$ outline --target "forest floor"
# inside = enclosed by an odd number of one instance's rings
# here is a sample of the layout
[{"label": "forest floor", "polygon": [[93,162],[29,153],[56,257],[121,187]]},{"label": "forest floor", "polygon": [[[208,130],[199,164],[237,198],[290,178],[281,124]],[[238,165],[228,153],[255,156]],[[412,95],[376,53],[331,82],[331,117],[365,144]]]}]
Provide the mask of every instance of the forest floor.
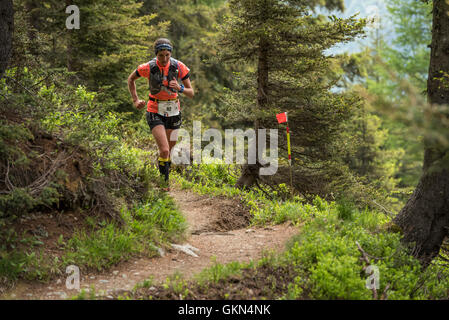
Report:
[{"label": "forest floor", "polygon": [[[164,282],[166,278],[179,272],[186,279],[190,279],[196,274],[215,263],[244,262],[261,258],[264,251],[283,251],[288,240],[298,232],[298,228],[289,223],[264,227],[250,227],[250,213],[238,201],[223,197],[211,197],[207,195],[200,195],[188,190],[172,189],[168,194],[173,197],[181,212],[185,215],[188,225],[188,235],[182,245],[187,244],[194,248],[192,255],[173,248],[162,252],[160,256],[151,258],[135,258],[119,264],[106,271],[85,273],[80,275],[80,288],[88,292],[94,287],[96,295],[111,300],[116,291],[131,290],[139,283],[152,278],[152,283],[156,285]],[[66,288],[66,277],[61,277],[45,283],[20,280],[12,289],[0,296],[0,299],[53,300],[70,298],[80,293],[74,289],[70,290]]]}]

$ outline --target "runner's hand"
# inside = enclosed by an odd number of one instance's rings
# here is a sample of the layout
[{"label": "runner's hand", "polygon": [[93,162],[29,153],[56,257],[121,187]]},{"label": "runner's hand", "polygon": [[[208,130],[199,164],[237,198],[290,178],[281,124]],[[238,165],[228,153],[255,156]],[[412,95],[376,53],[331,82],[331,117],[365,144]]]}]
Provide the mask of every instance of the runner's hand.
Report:
[{"label": "runner's hand", "polygon": [[137,109],[141,109],[145,107],[146,103],[144,100],[138,100],[140,99],[136,100],[133,102],[135,106]]},{"label": "runner's hand", "polygon": [[171,88],[177,91],[179,91],[181,88],[177,81],[175,80],[171,80],[169,83],[169,88]]}]

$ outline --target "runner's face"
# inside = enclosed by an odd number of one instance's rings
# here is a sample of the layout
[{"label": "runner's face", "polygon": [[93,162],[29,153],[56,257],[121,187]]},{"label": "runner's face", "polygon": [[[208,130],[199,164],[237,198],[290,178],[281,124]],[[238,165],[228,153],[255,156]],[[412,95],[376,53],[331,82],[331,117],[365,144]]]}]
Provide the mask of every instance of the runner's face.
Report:
[{"label": "runner's face", "polygon": [[157,53],[157,59],[162,66],[166,66],[169,61],[171,56],[171,52],[167,50],[162,50]]}]

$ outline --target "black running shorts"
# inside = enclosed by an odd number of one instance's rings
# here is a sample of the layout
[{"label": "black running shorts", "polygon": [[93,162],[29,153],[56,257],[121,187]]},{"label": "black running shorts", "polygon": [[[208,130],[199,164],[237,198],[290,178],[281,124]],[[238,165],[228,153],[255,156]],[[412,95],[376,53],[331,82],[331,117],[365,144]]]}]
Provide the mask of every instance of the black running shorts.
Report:
[{"label": "black running shorts", "polygon": [[164,125],[165,129],[179,129],[182,123],[181,113],[180,111],[179,115],[168,117],[163,116],[157,113],[147,111],[146,114],[146,119],[149,126],[151,130],[156,126],[159,125]]}]

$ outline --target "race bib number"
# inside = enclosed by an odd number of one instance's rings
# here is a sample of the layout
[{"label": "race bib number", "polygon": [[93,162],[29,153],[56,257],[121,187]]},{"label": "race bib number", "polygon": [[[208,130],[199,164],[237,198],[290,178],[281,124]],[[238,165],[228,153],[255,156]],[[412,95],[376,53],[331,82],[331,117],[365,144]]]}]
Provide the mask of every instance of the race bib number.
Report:
[{"label": "race bib number", "polygon": [[158,101],[158,114],[167,117],[175,116],[179,114],[178,103],[178,101]]}]

